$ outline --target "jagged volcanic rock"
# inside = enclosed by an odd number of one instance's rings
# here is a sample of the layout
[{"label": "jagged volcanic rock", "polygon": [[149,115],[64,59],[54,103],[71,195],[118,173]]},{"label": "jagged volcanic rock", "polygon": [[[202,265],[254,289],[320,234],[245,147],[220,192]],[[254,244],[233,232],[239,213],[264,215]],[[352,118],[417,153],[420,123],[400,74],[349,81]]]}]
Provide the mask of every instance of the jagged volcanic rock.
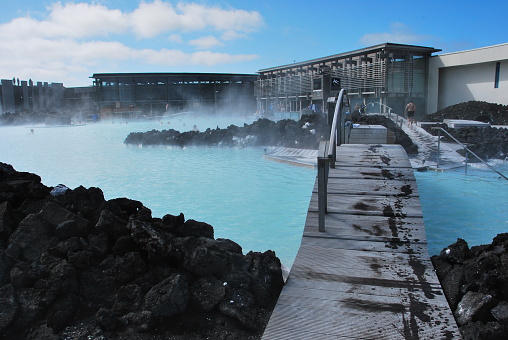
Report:
[{"label": "jagged volcanic rock", "polygon": [[478,120],[476,121],[488,122],[494,125],[508,125],[508,106],[499,104],[484,102],[486,101],[469,101],[449,106],[426,116],[421,121],[432,122],[441,122],[445,119]]},{"label": "jagged volcanic rock", "polygon": [[153,130],[146,132],[134,132],[129,134],[125,140],[125,144],[148,146],[176,146],[180,147],[191,146],[218,146],[229,147],[240,146],[240,147],[257,145],[262,146],[279,146],[318,149],[319,141],[328,138],[329,132],[326,117],[322,115],[303,115],[299,121],[289,120],[283,120],[276,122],[266,119],[260,119],[251,124],[246,124],[242,127],[231,125],[225,129],[208,129],[203,132],[194,131],[180,132],[172,129],[159,131]]},{"label": "jagged volcanic rock", "polygon": [[213,227],[203,222],[184,219],[184,215],[153,218],[149,209],[140,202],[124,198],[105,200],[100,189],[79,187],[75,189],[59,190],[44,186],[37,175],[16,171],[8,164],[0,163],[0,338],[16,339],[259,339],[265,327],[283,285],[281,263],[272,251],[242,253],[242,247],[230,240],[214,238]]},{"label": "jagged volcanic rock", "polygon": [[[421,121],[430,122],[436,122],[436,124],[426,124],[422,126],[426,131],[434,135],[438,134],[438,130],[432,130],[432,128],[437,126],[443,128],[459,141],[467,146],[471,151],[484,160],[493,159],[505,159],[508,155],[508,129],[503,129],[488,127],[469,127],[457,129],[449,128],[443,122],[444,119],[450,119],[473,120],[489,123],[492,125],[508,125],[508,106],[480,101],[470,101],[453,105],[426,116]],[[478,161],[475,157],[470,155],[469,159],[472,163]],[[442,133],[444,141],[452,141],[449,137]],[[465,157],[466,151],[462,149],[457,152]]]},{"label": "jagged volcanic rock", "polygon": [[433,255],[431,259],[447,299],[455,317],[464,340],[473,339],[480,340],[508,339],[508,234],[504,233],[496,236],[491,244],[476,246],[469,248],[467,242],[462,239],[442,250],[440,255]]}]

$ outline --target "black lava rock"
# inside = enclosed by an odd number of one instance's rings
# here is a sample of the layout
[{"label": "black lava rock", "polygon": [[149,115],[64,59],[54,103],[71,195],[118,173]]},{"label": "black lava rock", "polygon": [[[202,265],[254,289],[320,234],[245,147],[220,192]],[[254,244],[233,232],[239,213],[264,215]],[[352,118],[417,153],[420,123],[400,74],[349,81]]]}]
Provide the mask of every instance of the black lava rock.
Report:
[{"label": "black lava rock", "polygon": [[491,244],[476,246],[470,249],[466,241],[459,239],[453,244],[441,251],[440,255],[434,255],[431,259],[446,297],[457,321],[459,328],[464,339],[508,339],[508,234],[498,234]]},{"label": "black lava rock", "polygon": [[[283,286],[281,263],[272,251],[243,255],[241,246],[230,240],[215,239],[213,227],[207,223],[184,219],[183,215],[152,218],[151,211],[140,202],[124,198],[106,201],[98,188],[82,188],[61,190],[56,194],[42,184],[39,176],[15,171],[12,166],[0,162],[0,337],[16,339],[82,339],[86,338],[151,339],[260,339]],[[502,319],[502,309],[497,314]]]}]

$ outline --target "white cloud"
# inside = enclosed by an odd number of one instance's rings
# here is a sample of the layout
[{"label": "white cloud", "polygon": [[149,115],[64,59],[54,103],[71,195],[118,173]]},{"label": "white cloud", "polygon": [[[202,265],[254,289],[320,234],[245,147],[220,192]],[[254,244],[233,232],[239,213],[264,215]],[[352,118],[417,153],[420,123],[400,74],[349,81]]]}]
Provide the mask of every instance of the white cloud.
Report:
[{"label": "white cloud", "polygon": [[258,29],[264,24],[261,15],[257,12],[251,12],[243,10],[233,9],[228,10],[217,7],[208,7],[203,5],[191,3],[192,4],[180,3],[175,7],[170,3],[164,2],[160,0],[156,0],[150,3],[142,2],[137,9],[130,14],[130,18],[132,23],[132,28],[137,36],[143,38],[150,38],[164,33],[176,31],[188,32],[209,29],[220,31],[225,31],[230,30],[242,32],[252,32]]},{"label": "white cloud", "polygon": [[105,36],[111,33],[121,33],[126,31],[128,27],[127,17],[119,10],[110,10],[105,7],[98,5],[92,5],[84,3],[75,4],[71,3],[64,5],[57,3],[48,8],[49,14],[46,20],[38,20],[29,16],[16,18],[7,23],[0,24],[0,38],[5,39],[30,37],[63,38],[81,38],[97,36]]},{"label": "white cloud", "polygon": [[399,22],[395,22],[390,25],[390,32],[371,33],[363,35],[360,39],[360,43],[367,45],[374,45],[389,42],[405,44],[414,44],[431,39],[433,37],[426,35],[421,35],[413,33],[410,28],[406,25]]},{"label": "white cloud", "polygon": [[194,46],[198,49],[208,49],[219,46],[223,46],[225,45],[216,38],[212,36],[205,36],[207,37],[203,37],[189,41],[189,45]]},{"label": "white cloud", "polygon": [[256,55],[232,55],[207,51],[203,51],[191,53],[185,53],[179,50],[171,50],[163,49],[158,51],[146,49],[148,50],[137,51],[133,51],[133,57],[144,60],[152,64],[158,65],[175,66],[182,66],[205,65],[210,66],[227,63],[234,63],[253,60],[259,57]]},{"label": "white cloud", "polygon": [[50,9],[49,21],[44,22],[48,27],[52,29],[52,36],[82,37],[101,36],[111,33],[119,33],[123,32],[127,29],[129,24],[126,15],[119,10],[115,9],[111,10],[101,5],[84,3],[68,3],[63,5],[57,1]]},{"label": "white cloud", "polygon": [[193,3],[189,4],[179,3],[178,8],[185,14],[186,18],[199,19],[202,25],[206,25],[220,31],[224,31],[233,30],[243,32],[251,32],[257,30],[264,24],[261,15],[257,12],[252,12],[236,9],[225,10],[217,7],[206,7]]},{"label": "white cloud", "polygon": [[247,35],[243,33],[238,32],[233,30],[229,30],[225,32],[224,32],[221,37],[223,40],[227,41],[239,39],[247,38]]},{"label": "white cloud", "polygon": [[183,43],[183,39],[181,35],[179,34],[171,34],[168,38],[169,41],[175,43],[181,44]]},{"label": "white cloud", "polygon": [[176,30],[179,28],[182,29],[179,24],[179,17],[174,8],[170,3],[167,3],[157,0],[151,3],[142,2],[137,9],[129,15],[132,27],[133,30],[138,37],[143,38],[151,38],[164,32]]},{"label": "white cloud", "polygon": [[216,53],[208,51],[203,51],[201,52],[197,52],[190,55],[191,59],[190,58],[191,64],[200,65],[206,65],[210,66],[225,63],[234,63],[253,60],[259,57],[256,55],[233,55],[221,53]]},{"label": "white cloud", "polygon": [[[115,72],[118,66],[123,71],[131,71],[129,62],[138,65],[173,66],[198,65],[209,66],[236,63],[256,59],[257,55],[233,55],[206,51],[192,52],[171,48],[177,46],[184,49],[186,45],[202,50],[223,46],[225,42],[246,37],[263,26],[263,19],[258,12],[193,3],[180,3],[176,5],[162,0],[155,0],[151,2],[141,2],[135,10],[128,12],[110,8],[96,3],[56,2],[46,8],[47,12],[43,16],[35,17],[28,15],[15,18],[8,22],[0,23],[0,76],[9,79],[14,76],[24,79],[64,82],[66,86],[90,85],[88,77],[97,72]],[[220,33],[222,41],[209,33]],[[184,41],[192,34],[193,40]],[[204,37],[195,38],[196,33]]]}]

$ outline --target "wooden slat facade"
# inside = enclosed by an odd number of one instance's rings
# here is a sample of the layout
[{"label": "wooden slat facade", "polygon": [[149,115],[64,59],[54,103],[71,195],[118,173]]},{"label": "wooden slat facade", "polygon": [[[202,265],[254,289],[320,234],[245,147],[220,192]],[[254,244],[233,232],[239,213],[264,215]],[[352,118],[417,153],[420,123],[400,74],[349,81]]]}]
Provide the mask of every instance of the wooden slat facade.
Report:
[{"label": "wooden slat facade", "polygon": [[290,273],[263,336],[264,340],[277,339],[460,339],[458,328],[435,273],[428,254],[422,214],[416,182],[407,156],[403,148],[397,145],[349,145],[339,146],[336,168],[330,170],[328,189],[328,213],[326,217],[326,232],[318,232],[317,183],[314,188],[309,208],[301,245]]}]

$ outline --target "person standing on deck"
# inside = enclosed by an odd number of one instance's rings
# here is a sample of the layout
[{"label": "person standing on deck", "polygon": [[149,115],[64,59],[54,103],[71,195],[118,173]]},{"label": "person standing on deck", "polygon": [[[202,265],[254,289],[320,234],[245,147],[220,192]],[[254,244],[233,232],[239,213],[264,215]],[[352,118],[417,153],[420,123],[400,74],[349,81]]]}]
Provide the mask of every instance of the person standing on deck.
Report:
[{"label": "person standing on deck", "polygon": [[409,102],[406,106],[405,111],[408,121],[408,126],[412,126],[413,122],[417,123],[416,122],[414,118],[415,117],[415,113],[416,107],[413,101],[409,101]]}]

